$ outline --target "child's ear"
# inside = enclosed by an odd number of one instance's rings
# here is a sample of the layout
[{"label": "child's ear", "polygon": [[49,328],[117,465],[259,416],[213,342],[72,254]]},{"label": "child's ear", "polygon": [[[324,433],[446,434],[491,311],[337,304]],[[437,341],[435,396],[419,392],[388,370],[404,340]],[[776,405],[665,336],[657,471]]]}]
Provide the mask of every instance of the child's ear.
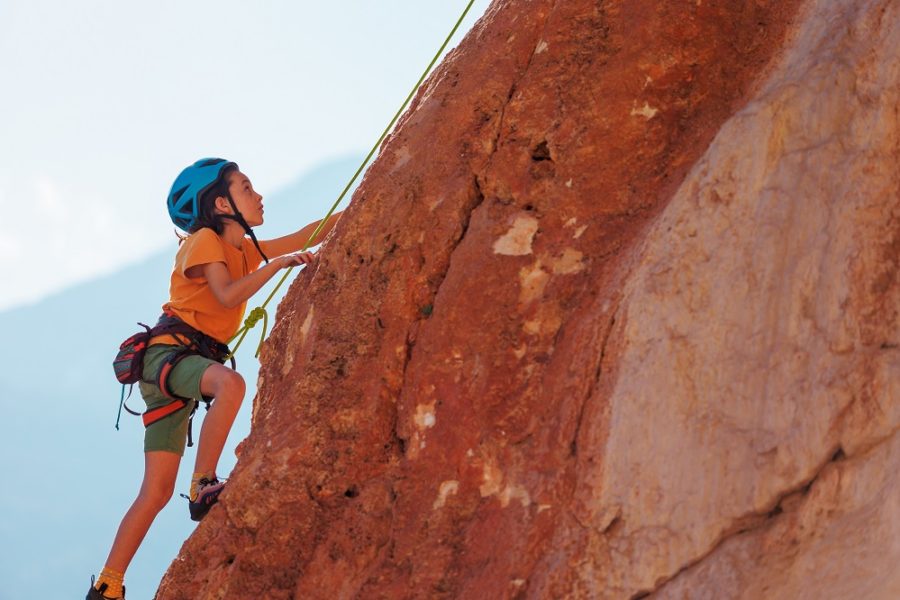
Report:
[{"label": "child's ear", "polygon": [[216,212],[227,214],[231,214],[232,211],[231,206],[226,197],[220,196],[215,199],[215,206]]}]

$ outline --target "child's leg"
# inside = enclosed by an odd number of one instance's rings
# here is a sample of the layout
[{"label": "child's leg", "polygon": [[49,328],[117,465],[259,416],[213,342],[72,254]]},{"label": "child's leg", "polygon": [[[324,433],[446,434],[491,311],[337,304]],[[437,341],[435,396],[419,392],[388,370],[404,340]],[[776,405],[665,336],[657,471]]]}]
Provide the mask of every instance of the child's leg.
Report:
[{"label": "child's leg", "polygon": [[124,573],[145,536],[156,516],[172,496],[174,489],[181,456],[172,452],[160,451],[145,452],[145,467],[144,478],[138,496],[122,520],[106,563],[106,567]]},{"label": "child's leg", "polygon": [[201,394],[215,398],[210,409],[205,415],[199,438],[194,473],[214,474],[228,435],[243,400],[246,386],[243,377],[235,371],[220,364],[210,365],[204,372],[200,382]]}]

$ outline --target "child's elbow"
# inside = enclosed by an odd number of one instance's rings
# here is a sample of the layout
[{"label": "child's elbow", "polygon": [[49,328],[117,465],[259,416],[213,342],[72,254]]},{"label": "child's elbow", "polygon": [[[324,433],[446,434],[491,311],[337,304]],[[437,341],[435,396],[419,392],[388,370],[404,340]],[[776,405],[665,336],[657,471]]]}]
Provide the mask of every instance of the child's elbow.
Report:
[{"label": "child's elbow", "polygon": [[228,299],[226,300],[221,302],[223,306],[227,309],[232,309],[240,305],[241,301],[234,299]]},{"label": "child's elbow", "polygon": [[218,292],[218,293],[214,291],[213,295],[221,306],[226,309],[231,309],[238,306],[239,302],[233,298],[228,294],[223,292]]}]

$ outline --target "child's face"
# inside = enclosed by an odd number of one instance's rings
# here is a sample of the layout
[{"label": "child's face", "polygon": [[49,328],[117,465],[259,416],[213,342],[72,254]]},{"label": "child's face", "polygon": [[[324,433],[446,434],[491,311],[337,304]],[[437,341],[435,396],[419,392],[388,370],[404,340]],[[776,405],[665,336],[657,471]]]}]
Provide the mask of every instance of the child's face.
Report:
[{"label": "child's face", "polygon": [[262,201],[263,197],[254,190],[248,177],[237,169],[228,175],[229,190],[237,208],[243,216],[249,226],[254,227],[262,224],[264,211]]}]

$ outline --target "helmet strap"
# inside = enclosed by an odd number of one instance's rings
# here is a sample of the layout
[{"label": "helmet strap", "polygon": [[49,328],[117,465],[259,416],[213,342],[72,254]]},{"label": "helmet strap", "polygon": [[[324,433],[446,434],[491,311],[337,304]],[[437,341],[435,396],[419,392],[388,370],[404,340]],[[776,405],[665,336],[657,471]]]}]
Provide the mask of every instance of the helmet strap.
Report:
[{"label": "helmet strap", "polygon": [[239,223],[245,231],[247,235],[249,235],[256,248],[267,264],[269,263],[269,260],[262,250],[252,229],[248,224],[238,209],[231,195],[230,191],[226,193],[226,197],[235,215],[221,215],[221,217],[231,219]]}]

